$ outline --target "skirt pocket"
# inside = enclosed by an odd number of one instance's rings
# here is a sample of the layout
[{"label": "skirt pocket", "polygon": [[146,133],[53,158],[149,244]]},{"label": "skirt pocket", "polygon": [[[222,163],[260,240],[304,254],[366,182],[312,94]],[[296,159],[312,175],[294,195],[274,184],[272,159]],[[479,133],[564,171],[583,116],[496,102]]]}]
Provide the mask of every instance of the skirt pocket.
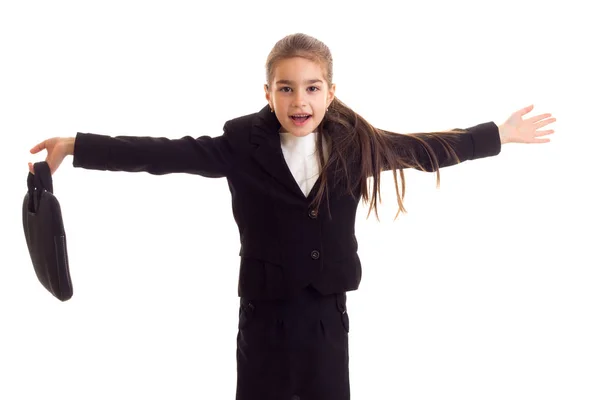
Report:
[{"label": "skirt pocket", "polygon": [[253,320],[255,307],[253,303],[243,298],[240,298],[239,316],[238,329],[241,330],[247,328],[252,320]]},{"label": "skirt pocket", "polygon": [[346,293],[342,293],[340,294],[336,294],[336,301],[338,310],[340,314],[342,325],[346,333],[349,333],[349,317],[347,312],[346,303]]}]

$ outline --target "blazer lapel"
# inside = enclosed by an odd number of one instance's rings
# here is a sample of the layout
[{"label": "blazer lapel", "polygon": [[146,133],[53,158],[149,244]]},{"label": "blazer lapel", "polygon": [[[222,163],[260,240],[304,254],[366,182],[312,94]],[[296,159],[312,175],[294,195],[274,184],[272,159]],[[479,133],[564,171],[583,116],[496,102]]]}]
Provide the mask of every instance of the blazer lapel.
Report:
[{"label": "blazer lapel", "polygon": [[281,126],[275,114],[270,112],[270,107],[267,105],[257,113],[252,125],[251,142],[257,146],[252,155],[255,160],[259,163],[266,172],[288,189],[295,194],[305,199],[307,198],[299,187],[286,162],[282,152],[279,131]]}]

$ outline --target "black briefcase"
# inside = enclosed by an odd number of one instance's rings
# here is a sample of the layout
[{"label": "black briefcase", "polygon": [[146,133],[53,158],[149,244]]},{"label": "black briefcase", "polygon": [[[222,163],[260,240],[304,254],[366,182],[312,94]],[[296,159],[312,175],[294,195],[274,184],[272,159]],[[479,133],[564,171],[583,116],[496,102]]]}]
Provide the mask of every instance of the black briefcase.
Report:
[{"label": "black briefcase", "polygon": [[61,301],[66,301],[72,297],[73,291],[68,262],[66,239],[60,205],[53,193],[52,176],[47,162],[39,162],[34,164],[34,175],[30,171],[27,178],[28,191],[25,196],[22,211],[24,232],[29,252],[37,278],[44,287],[53,295]]}]

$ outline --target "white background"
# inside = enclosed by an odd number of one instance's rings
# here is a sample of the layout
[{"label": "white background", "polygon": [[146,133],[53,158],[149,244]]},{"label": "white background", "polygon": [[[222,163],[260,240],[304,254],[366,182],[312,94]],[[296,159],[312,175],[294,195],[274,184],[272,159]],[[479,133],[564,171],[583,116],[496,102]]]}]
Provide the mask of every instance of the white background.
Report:
[{"label": "white background", "polygon": [[424,399],[600,399],[600,289],[596,159],[598,143],[598,29],[591,2],[439,2],[287,2],[263,0],[251,2],[147,2],[105,1],[3,2],[0,8],[0,130],[2,135],[0,233],[0,399],[233,399],[235,390],[235,345],[238,311],[237,283],[239,241],[226,180],[179,174],[159,175],[74,169],[70,155],[53,177],[55,194],[62,205],[75,296],[64,304],[55,299],[36,280],[24,238],[20,211],[26,190],[27,163],[45,160],[45,152],[31,156],[29,149],[46,138],[86,132],[116,135],[182,136],[221,135],[224,121],[260,110],[266,103],[263,92],[265,59],[275,42],[289,33],[304,32],[324,41],[333,52],[338,97],[377,127],[401,133],[467,127],[492,120],[500,125],[515,111],[534,103],[529,117],[550,112],[557,118],[551,143],[538,145],[507,144],[498,156],[464,163],[441,171],[441,188],[435,189],[435,174],[407,170],[406,214],[393,221],[397,209],[391,174],[385,176],[380,219],[365,219],[367,206],[359,207],[356,230],[364,272],[360,290],[348,294],[352,398],[356,400],[387,399],[419,400]]}]

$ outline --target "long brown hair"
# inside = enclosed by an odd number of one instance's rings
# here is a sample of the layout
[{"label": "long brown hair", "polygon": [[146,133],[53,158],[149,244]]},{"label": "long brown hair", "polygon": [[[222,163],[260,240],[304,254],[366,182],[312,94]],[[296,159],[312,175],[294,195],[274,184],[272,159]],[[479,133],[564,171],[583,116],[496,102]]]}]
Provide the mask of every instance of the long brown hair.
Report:
[{"label": "long brown hair", "polygon": [[[377,202],[381,202],[380,183],[381,171],[392,170],[399,209],[394,219],[402,212],[408,213],[403,204],[405,192],[405,182],[403,168],[415,168],[422,171],[436,172],[436,188],[440,185],[439,161],[428,141],[433,140],[439,141],[447,153],[457,164],[460,160],[446,139],[450,139],[449,133],[463,133],[463,129],[438,132],[426,132],[415,134],[400,134],[375,128],[335,96],[322,121],[317,128],[317,145],[318,157],[321,168],[321,179],[317,194],[311,205],[320,206],[323,196],[327,194],[327,171],[334,168],[335,176],[341,173],[339,181],[346,183],[348,191],[353,197],[357,187],[364,203],[370,203],[367,219],[373,209],[378,221]],[[325,79],[330,89],[333,78],[333,64],[331,52],[324,43],[311,36],[301,33],[296,33],[285,37],[277,42],[269,54],[266,63],[266,73],[267,85],[271,87],[277,62],[294,57],[302,57],[318,64],[323,68]],[[415,144],[421,144],[428,155],[429,161],[428,165],[422,165],[415,150]],[[323,139],[327,143],[329,150],[329,157],[326,162],[323,150]],[[398,171],[401,179],[401,195],[398,189]],[[373,186],[369,189],[368,180],[373,177]]]}]

